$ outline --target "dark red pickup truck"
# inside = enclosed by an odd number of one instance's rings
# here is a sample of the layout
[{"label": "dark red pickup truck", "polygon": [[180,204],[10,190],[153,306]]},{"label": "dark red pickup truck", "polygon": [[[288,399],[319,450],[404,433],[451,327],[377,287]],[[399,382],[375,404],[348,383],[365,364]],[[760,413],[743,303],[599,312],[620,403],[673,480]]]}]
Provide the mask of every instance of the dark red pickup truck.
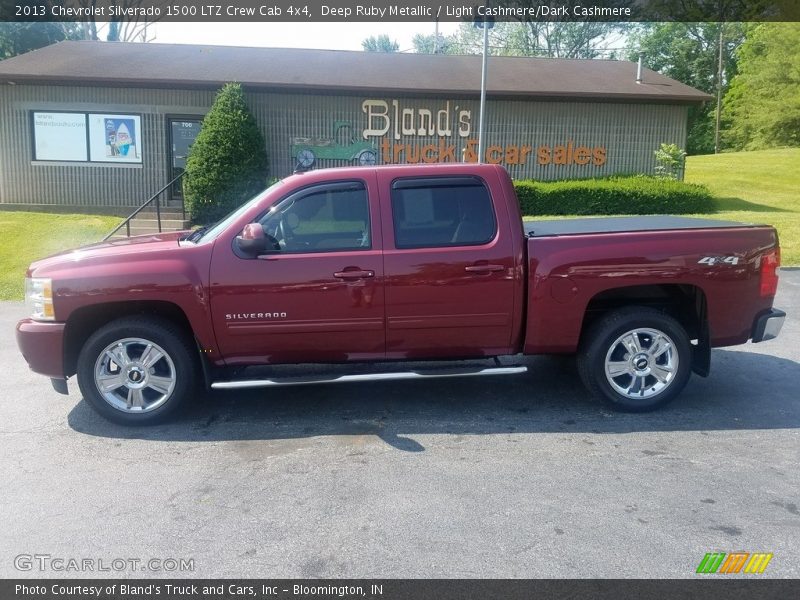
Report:
[{"label": "dark red pickup truck", "polygon": [[447,165],[362,167],[315,171],[291,176],[277,183],[210,228],[176,234],[145,236],[94,245],[35,262],[27,272],[27,296],[33,315],[17,324],[17,342],[32,370],[52,378],[56,391],[67,393],[66,379],[75,373],[84,398],[105,417],[121,423],[149,423],[161,419],[192,398],[198,387],[219,389],[383,379],[523,373],[525,367],[496,360],[495,367],[452,365],[330,377],[249,376],[247,366],[298,363],[452,360],[546,353],[577,354],[580,374],[590,391],[618,409],[648,411],[677,396],[693,371],[705,377],[709,372],[710,348],[775,338],[786,314],[771,307],[778,283],[779,249],[776,231],[768,226],[675,217],[596,218],[522,223],[513,184],[505,171],[496,165]]}]

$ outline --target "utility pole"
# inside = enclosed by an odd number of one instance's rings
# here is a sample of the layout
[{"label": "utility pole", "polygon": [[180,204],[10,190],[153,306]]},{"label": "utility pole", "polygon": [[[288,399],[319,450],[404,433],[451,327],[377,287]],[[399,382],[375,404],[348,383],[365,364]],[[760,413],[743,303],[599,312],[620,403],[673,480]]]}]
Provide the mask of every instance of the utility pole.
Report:
[{"label": "utility pole", "polygon": [[722,82],[723,68],[723,38],[724,22],[719,22],[719,42],[718,59],[717,82],[716,114],[715,133],[715,154],[720,153],[720,137],[721,115]]},{"label": "utility pole", "polygon": [[489,28],[495,24],[488,21],[485,16],[482,22],[480,22],[483,29],[483,42],[482,65],[480,101],[479,123],[478,156],[478,163],[484,163],[485,143],[485,114],[487,75],[487,68],[488,42]]}]

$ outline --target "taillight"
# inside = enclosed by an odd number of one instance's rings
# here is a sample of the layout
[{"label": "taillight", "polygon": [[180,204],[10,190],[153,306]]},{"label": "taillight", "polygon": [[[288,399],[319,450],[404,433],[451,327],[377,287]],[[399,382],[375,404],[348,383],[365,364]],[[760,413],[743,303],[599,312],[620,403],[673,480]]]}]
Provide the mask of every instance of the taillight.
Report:
[{"label": "taillight", "polygon": [[760,295],[763,297],[774,296],[777,290],[778,282],[778,271],[780,264],[780,251],[778,247],[764,254],[761,259]]}]

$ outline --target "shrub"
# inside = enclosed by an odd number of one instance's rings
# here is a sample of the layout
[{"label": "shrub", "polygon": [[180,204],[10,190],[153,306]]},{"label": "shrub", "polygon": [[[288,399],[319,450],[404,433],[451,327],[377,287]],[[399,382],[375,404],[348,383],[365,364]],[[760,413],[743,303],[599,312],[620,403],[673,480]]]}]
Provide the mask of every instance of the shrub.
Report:
[{"label": "shrub", "polygon": [[657,165],[655,168],[656,175],[660,177],[668,177],[674,179],[682,179],[682,175],[685,167],[686,152],[674,144],[661,143],[659,149],[654,152]]},{"label": "shrub", "polygon": [[681,182],[669,178],[646,176],[627,176],[606,178],[549,182],[527,181],[515,181],[515,187],[523,215],[599,215],[622,214],[677,214],[714,212],[714,204],[710,192],[703,186]]},{"label": "shrub", "polygon": [[268,161],[263,136],[246,104],[240,84],[228,83],[219,91],[210,110],[203,120],[202,128],[191,148],[187,161],[183,184],[184,198],[193,223],[209,223],[225,215],[264,188],[267,180]]}]

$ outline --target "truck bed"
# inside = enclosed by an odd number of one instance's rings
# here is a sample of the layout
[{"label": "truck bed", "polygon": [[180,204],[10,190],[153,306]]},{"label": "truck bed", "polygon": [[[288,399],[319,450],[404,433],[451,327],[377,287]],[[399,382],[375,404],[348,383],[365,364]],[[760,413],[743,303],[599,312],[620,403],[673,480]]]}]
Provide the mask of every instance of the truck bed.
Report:
[{"label": "truck bed", "polygon": [[558,220],[536,221],[523,221],[525,235],[531,238],[602,233],[654,231],[670,230],[757,227],[761,225],[722,220],[658,215],[653,216],[610,217],[592,218],[578,218]]}]

